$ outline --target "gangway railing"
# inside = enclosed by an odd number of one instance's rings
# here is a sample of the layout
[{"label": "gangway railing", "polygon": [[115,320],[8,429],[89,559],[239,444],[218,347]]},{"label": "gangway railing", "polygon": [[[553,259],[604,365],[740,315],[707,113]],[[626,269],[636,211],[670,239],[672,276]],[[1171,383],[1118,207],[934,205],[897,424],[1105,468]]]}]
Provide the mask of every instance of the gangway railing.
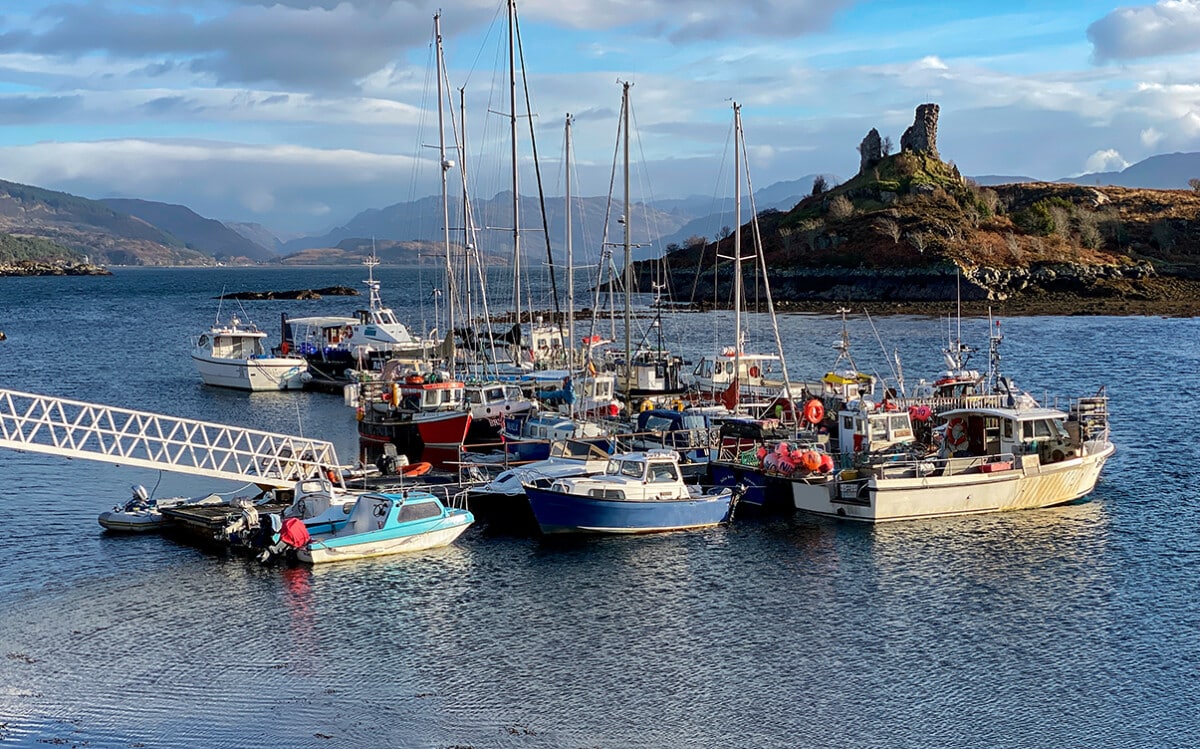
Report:
[{"label": "gangway railing", "polygon": [[330,442],[227,425],[17,391],[0,389],[0,447],[32,452],[197,475],[212,478],[252,482],[263,487],[290,488],[299,480],[334,476],[334,483],[344,486],[335,449]]}]

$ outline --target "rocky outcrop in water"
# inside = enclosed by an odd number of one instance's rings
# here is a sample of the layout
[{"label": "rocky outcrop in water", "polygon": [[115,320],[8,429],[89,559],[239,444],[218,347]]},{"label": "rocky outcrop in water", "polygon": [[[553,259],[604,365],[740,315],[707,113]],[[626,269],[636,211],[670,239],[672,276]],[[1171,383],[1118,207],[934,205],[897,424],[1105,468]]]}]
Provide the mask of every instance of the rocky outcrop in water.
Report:
[{"label": "rocky outcrop in water", "polygon": [[68,263],[29,261],[19,261],[11,263],[0,263],[0,276],[92,276],[113,275],[107,268],[87,263]]},{"label": "rocky outcrop in water", "polygon": [[226,300],[249,300],[253,301],[272,300],[317,300],[325,296],[357,296],[361,293],[354,288],[342,286],[335,286],[326,288],[280,291],[252,291],[236,292],[223,295],[216,298]]}]

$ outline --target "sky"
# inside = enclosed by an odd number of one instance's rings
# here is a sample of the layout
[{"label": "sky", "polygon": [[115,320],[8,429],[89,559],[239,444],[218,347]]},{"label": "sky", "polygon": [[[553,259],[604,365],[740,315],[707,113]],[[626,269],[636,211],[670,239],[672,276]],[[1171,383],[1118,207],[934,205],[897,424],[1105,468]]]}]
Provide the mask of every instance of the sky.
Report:
[{"label": "sky", "polygon": [[[516,6],[530,115],[520,117],[521,194],[534,189],[528,130],[533,127],[545,193],[563,194],[564,118],[572,114],[572,193],[606,196],[612,176],[622,81],[630,82],[638,199],[715,195],[729,182],[732,102],[740,104],[753,187],[822,172],[846,179],[858,171],[857,145],[872,126],[897,143],[920,103],[940,104],[938,150],[965,175],[1013,175],[1048,179],[1119,168],[1158,153],[1200,150],[1200,0],[1168,0],[1128,5],[1090,0],[937,0],[520,0]],[[446,70],[445,119],[466,122],[466,155],[452,152],[448,180],[460,191],[464,163],[470,195],[488,197],[509,184],[506,0],[461,0],[443,5],[418,0],[6,0],[0,6],[0,178],[92,198],[131,197],[185,205],[208,218],[260,223],[281,236],[320,233],[358,214],[440,191],[433,16],[439,10]]]}]

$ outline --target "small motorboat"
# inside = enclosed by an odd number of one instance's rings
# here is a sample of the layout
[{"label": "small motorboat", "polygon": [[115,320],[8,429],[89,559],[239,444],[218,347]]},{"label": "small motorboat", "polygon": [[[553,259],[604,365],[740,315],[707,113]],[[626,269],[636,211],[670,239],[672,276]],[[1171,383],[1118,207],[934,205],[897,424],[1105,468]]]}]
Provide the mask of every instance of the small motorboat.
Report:
[{"label": "small motorboat", "polygon": [[680,469],[678,455],[671,450],[652,450],[614,455],[603,474],[595,476],[558,479],[547,489],[526,483],[525,490],[533,513],[543,534],[580,533],[634,534],[710,527],[728,521],[732,514],[735,498],[733,490],[727,487],[706,492],[700,487],[685,483]]},{"label": "small motorboat", "polygon": [[161,509],[186,505],[201,505],[222,504],[225,500],[218,495],[213,494],[197,497],[176,497],[156,499],[150,497],[144,486],[136,485],[132,487],[132,497],[127,501],[99,514],[98,523],[107,530],[115,532],[147,532],[161,529],[168,521],[161,513]]},{"label": "small motorboat", "polygon": [[452,543],[474,522],[474,516],[467,510],[447,507],[431,492],[413,490],[398,493],[376,492],[359,495],[342,520],[326,520],[321,516],[305,521],[301,527],[294,523],[286,523],[281,538],[294,548],[295,555],[300,561],[312,564],[380,556],[440,547]]}]

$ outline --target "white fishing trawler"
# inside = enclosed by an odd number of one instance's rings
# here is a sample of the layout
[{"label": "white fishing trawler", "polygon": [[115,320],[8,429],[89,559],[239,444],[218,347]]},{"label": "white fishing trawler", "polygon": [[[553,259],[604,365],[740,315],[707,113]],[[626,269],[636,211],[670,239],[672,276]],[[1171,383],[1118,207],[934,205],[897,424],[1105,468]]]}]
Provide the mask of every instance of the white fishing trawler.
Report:
[{"label": "white fishing trawler", "polygon": [[[889,443],[889,453],[876,453],[858,461],[857,467],[818,481],[797,477],[792,483],[794,504],[799,510],[848,519],[875,522],[1047,507],[1073,501],[1091,493],[1107,460],[1116,450],[1109,440],[1106,396],[1102,389],[1097,395],[1074,400],[1068,412],[1035,405],[1014,397],[1007,405],[966,407],[943,412],[939,431],[941,446],[936,454],[920,455],[906,454]],[[839,413],[840,445],[845,449],[870,448],[880,424],[903,426],[910,416],[904,411],[871,414],[867,408],[856,414],[851,408]],[[893,432],[911,435],[911,428]]]}]

